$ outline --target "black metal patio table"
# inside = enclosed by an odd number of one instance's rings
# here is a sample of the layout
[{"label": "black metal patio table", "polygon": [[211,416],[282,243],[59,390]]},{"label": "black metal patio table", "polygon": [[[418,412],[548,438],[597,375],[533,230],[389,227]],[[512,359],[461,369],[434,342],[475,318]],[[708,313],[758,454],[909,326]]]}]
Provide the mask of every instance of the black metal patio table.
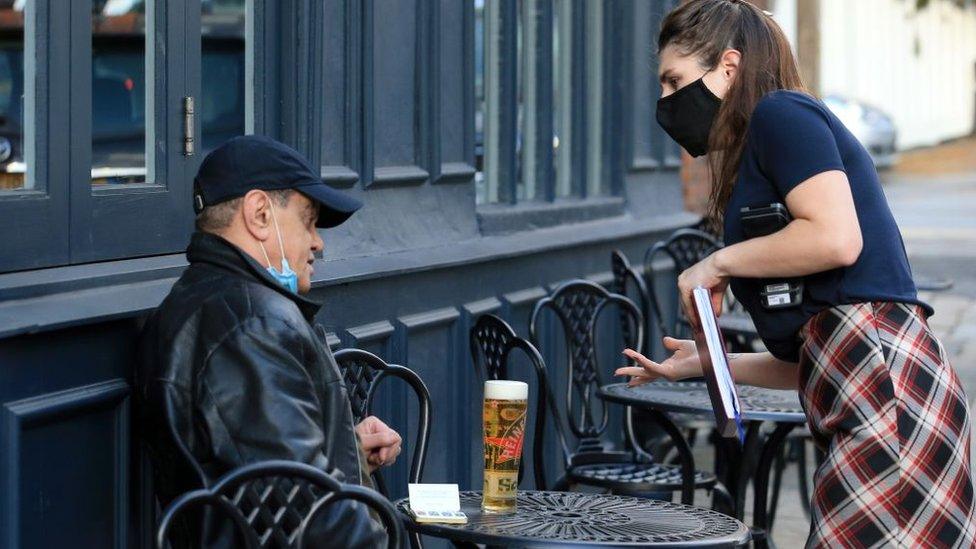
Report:
[{"label": "black metal patio table", "polygon": [[517,512],[510,514],[487,514],[481,510],[482,492],[467,491],[460,494],[461,509],[468,517],[468,524],[436,524],[415,522],[410,515],[408,497],[396,502],[408,529],[425,535],[448,539],[458,545],[485,544],[490,546],[595,548],[600,547],[702,547],[740,547],[750,540],[749,529],[740,521],[712,510],[663,501],[623,496],[573,492],[519,491],[517,498]]},{"label": "black metal patio table", "polygon": [[[723,481],[733,497],[734,516],[741,521],[744,515],[746,488],[751,477],[754,484],[754,500],[752,534],[756,547],[767,547],[773,544],[766,534],[769,527],[768,506],[769,479],[774,460],[792,429],[807,422],[796,391],[774,390],[749,386],[737,385],[743,421],[747,423],[745,440],[741,446],[736,440],[722,439],[721,448],[727,457],[727,463],[717,459],[717,474]],[[713,414],[710,398],[705,383],[658,381],[631,388],[624,382],[601,387],[600,396],[609,401],[642,408],[656,413],[655,418],[664,423],[670,422],[662,412],[675,412],[709,416]],[[675,440],[685,470],[695,470],[690,451],[682,440]],[[762,430],[763,422],[776,424],[773,430],[767,437]],[[670,433],[677,429],[667,428]]]}]

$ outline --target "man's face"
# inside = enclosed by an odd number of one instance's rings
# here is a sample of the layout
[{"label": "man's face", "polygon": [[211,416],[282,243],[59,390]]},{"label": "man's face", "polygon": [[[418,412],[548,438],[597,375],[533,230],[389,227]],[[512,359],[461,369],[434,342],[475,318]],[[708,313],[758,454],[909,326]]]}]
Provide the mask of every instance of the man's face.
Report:
[{"label": "man's face", "polygon": [[[302,294],[309,292],[314,271],[314,253],[324,250],[324,243],[315,226],[318,215],[319,205],[299,192],[295,192],[290,195],[287,206],[281,207],[276,202],[274,208],[281,234],[285,257],[298,277],[298,292]],[[270,254],[272,248],[278,250],[277,239],[274,235],[266,245]]]}]

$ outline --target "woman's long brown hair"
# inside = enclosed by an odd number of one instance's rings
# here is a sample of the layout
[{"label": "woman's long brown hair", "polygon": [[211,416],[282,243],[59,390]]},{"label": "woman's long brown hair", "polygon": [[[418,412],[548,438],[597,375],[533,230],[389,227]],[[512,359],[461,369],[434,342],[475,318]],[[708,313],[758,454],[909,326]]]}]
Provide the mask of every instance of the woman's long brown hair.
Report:
[{"label": "woman's long brown hair", "polygon": [[725,50],[734,49],[742,54],[736,77],[724,97],[709,137],[709,165],[711,188],[706,218],[715,229],[719,228],[737,176],[751,115],[761,98],[771,91],[783,89],[806,92],[789,42],[776,22],[762,10],[745,0],[691,0],[667,14],[663,22],[658,42],[658,52],[673,44],[681,55],[695,55],[704,70],[716,69]]}]

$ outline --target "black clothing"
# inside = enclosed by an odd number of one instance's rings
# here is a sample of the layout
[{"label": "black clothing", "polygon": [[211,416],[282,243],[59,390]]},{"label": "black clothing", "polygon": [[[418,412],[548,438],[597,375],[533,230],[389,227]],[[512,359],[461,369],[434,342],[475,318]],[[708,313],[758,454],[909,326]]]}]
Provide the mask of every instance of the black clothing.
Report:
[{"label": "black clothing", "polygon": [[800,343],[798,331],[817,312],[839,305],[870,302],[896,302],[919,304],[929,316],[933,309],[919,300],[901,235],[886,200],[877,172],[870,155],[838,118],[820,101],[800,92],[781,90],[769,93],[760,100],[752,115],[736,182],[726,209],[723,240],[729,246],[744,239],[740,216],[741,207],[763,207],[777,202],[786,205],[786,197],[794,187],[820,173],[836,170],[845,172],[849,182],[862,236],[863,248],[856,262],[848,267],[829,270],[804,277],[803,301],[799,306],[769,310],[761,305],[762,279],[733,278],[730,283],[733,294],[750,314],[768,350],[779,359],[798,362]]},{"label": "black clothing", "polygon": [[[159,308],[149,317],[143,333],[137,378],[141,425],[156,468],[157,492],[164,505],[185,491],[210,484],[229,470],[246,463],[270,459],[287,459],[311,464],[341,481],[358,485],[368,481],[363,469],[348,396],[330,349],[316,334],[311,321],[320,306],[285,289],[269,276],[263,267],[234,245],[212,234],[195,233],[186,254],[190,264]],[[321,533],[309,547],[328,547],[328,540],[342,539],[345,547],[380,545],[385,535],[359,504],[344,504],[324,513],[327,524],[319,524]],[[202,539],[205,547],[234,545],[227,532],[206,519],[199,532],[190,531],[193,540]]]}]

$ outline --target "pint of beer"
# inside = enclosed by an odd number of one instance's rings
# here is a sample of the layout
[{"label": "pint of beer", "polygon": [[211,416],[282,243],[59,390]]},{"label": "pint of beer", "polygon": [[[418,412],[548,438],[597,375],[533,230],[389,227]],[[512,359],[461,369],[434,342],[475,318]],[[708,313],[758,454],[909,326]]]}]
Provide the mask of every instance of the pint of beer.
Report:
[{"label": "pint of beer", "polygon": [[514,513],[516,509],[516,499],[519,469],[524,437],[528,392],[528,386],[524,382],[501,380],[489,380],[485,382],[483,411],[484,425],[484,485],[482,509],[489,513]]}]

